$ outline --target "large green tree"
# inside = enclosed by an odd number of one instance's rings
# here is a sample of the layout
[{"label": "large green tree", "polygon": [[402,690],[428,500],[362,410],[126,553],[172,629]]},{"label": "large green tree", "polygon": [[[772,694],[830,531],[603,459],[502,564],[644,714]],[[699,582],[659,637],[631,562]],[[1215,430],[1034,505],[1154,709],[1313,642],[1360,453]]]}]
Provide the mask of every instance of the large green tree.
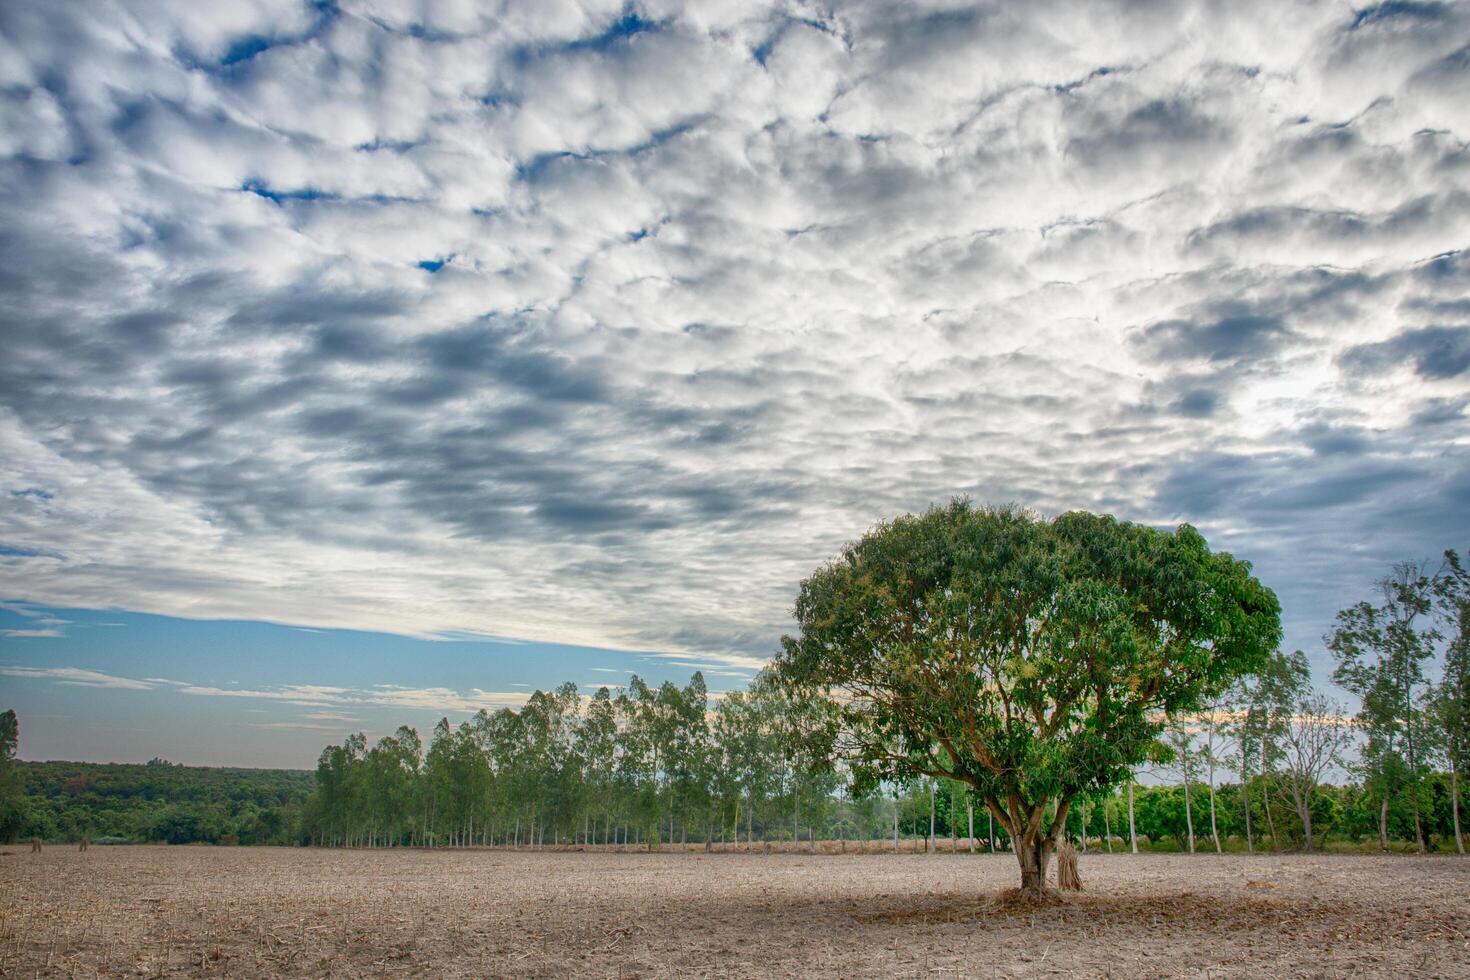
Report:
[{"label": "large green tree", "polygon": [[1171,533],[1078,511],[1047,521],[1019,508],[979,508],[961,501],[879,525],[802,583],[795,608],[799,635],[785,637],[773,670],[787,684],[829,704],[839,728],[837,744],[857,775],[869,781],[925,774],[967,783],[1015,841],[1023,890],[1043,891],[1051,852],[1075,797],[1127,780],[1131,767],[1157,754],[1165,716],[1194,710],[1266,659],[1280,639],[1280,607],[1274,594],[1251,575],[1249,564],[1210,550],[1201,534],[1186,525]]}]

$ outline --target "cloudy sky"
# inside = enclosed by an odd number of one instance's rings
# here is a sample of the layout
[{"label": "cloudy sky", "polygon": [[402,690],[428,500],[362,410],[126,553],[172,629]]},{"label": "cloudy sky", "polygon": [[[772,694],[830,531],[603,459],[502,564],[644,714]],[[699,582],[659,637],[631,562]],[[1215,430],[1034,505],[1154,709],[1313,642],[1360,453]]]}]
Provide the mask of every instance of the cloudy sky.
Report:
[{"label": "cloudy sky", "polygon": [[[1055,513],[1081,507],[1167,527],[1187,520],[1255,567],[1283,599],[1289,642],[1321,658],[1319,635],[1392,561],[1470,546],[1470,3],[944,3],[249,2],[9,0],[0,7],[0,459],[0,696],[21,707],[25,755],[154,754],[240,762],[196,722],[143,723],[137,745],[102,730],[146,702],[159,717],[257,702],[275,725],[303,725],[268,758],[310,764],[316,746],[368,710],[462,711],[530,685],[715,665],[737,682],[774,649],[800,577],[875,520],[961,494]],[[440,694],[412,706],[372,694],[389,688]]]}]

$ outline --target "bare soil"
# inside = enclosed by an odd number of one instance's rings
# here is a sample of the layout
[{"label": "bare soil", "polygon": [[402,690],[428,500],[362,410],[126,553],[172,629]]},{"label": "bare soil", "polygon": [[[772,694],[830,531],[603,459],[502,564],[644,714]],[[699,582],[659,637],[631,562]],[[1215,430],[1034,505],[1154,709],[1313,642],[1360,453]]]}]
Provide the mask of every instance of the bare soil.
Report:
[{"label": "bare soil", "polygon": [[124,976],[725,977],[1098,976],[1131,977],[1470,977],[1470,860],[1457,857],[1083,854],[1079,865],[1087,890],[1039,907],[1002,896],[1019,880],[1015,858],[1001,855],[595,853],[162,847],[52,847],[33,855],[24,847],[0,848],[0,976]]}]

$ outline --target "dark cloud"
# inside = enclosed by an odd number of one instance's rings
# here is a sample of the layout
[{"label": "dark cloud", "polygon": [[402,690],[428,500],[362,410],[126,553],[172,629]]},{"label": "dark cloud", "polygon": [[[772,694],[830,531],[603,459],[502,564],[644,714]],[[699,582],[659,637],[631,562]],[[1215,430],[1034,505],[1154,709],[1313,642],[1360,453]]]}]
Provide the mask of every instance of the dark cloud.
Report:
[{"label": "dark cloud", "polygon": [[1470,326],[1432,326],[1404,331],[1385,341],[1353,346],[1339,356],[1339,363],[1345,370],[1358,374],[1384,374],[1403,367],[1411,367],[1420,377],[1435,380],[1451,379],[1470,371]]},{"label": "dark cloud", "polygon": [[1152,325],[1144,329],[1136,342],[1158,360],[1169,362],[1199,360],[1219,364],[1232,364],[1244,361],[1255,362],[1268,359],[1295,338],[1281,317],[1241,311],[1203,322],[1172,320]]}]

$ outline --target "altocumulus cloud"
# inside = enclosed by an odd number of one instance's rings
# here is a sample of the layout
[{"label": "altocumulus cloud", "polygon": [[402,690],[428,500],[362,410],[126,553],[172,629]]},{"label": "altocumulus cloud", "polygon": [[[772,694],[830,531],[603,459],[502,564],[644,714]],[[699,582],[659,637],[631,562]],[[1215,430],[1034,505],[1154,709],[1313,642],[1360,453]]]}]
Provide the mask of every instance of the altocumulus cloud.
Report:
[{"label": "altocumulus cloud", "polygon": [[1470,6],[1465,3],[920,3],[238,3],[9,1],[0,7],[0,491],[0,595],[51,604],[429,633],[457,630],[665,651],[746,664],[771,652],[799,577],[872,520],[962,493],[1054,511],[1083,506],[1161,525],[1188,520],[1259,565],[1305,641],[1389,559],[1432,553],[1465,531],[1470,245]]}]

